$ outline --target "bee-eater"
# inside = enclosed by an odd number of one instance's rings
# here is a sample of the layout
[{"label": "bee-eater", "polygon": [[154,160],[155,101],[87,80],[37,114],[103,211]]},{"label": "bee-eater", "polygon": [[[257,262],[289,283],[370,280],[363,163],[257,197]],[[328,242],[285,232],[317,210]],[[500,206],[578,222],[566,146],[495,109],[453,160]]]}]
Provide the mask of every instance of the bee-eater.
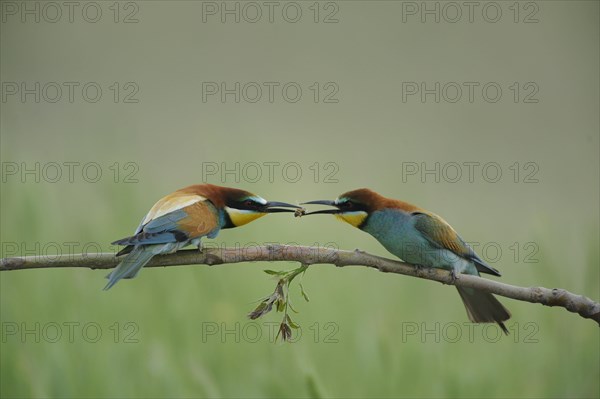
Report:
[{"label": "bee-eater", "polygon": [[115,241],[113,245],[126,245],[116,256],[128,254],[107,277],[109,281],[104,290],[109,289],[122,278],[133,278],[146,263],[155,255],[171,253],[191,244],[197,246],[201,251],[201,237],[215,238],[222,229],[238,227],[248,223],[269,213],[290,212],[301,207],[281,202],[270,202],[252,193],[242,190],[208,184],[187,186],[164,197],[154,204],[132,236]]},{"label": "bee-eater", "polygon": [[[372,235],[390,252],[404,261],[415,265],[449,270],[456,279],[461,273],[479,276],[480,272],[500,276],[499,271],[487,264],[474,251],[456,232],[450,225],[439,216],[409,203],[384,197],[368,189],[363,188],[344,193],[333,201],[325,200],[310,201],[304,204],[317,204],[333,206],[337,208],[306,213],[306,215],[323,214],[333,214],[338,218]],[[510,318],[510,313],[492,294],[469,288],[456,286],[466,309],[469,319],[473,322],[496,322],[507,335],[508,331],[503,322]]]}]

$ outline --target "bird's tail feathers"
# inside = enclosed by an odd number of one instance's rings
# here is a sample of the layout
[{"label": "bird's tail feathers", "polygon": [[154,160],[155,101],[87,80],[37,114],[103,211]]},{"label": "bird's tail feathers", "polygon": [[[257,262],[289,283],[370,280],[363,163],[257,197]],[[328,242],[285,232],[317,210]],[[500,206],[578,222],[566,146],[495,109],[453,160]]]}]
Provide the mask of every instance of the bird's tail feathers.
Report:
[{"label": "bird's tail feathers", "polygon": [[511,315],[509,311],[490,293],[464,287],[456,287],[459,293],[467,311],[468,316],[471,321],[477,323],[485,323],[496,322],[507,336],[508,334],[508,330],[503,322],[510,319]]},{"label": "bird's tail feathers", "polygon": [[108,290],[120,280],[124,278],[127,279],[135,277],[141,268],[148,263],[155,254],[152,249],[144,246],[139,246],[134,248],[113,271],[106,276],[110,280],[104,288],[104,290]]}]

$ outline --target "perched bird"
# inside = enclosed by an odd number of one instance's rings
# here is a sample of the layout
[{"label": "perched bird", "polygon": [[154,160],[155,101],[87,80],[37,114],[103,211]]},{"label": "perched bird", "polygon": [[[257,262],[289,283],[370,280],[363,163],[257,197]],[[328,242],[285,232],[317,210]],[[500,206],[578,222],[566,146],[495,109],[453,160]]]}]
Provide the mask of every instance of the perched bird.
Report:
[{"label": "perched bird", "polygon": [[172,253],[190,244],[197,246],[201,251],[201,237],[215,238],[221,229],[238,227],[248,223],[269,213],[292,212],[301,207],[281,202],[270,202],[252,193],[243,190],[207,184],[189,186],[167,195],[154,204],[132,236],[115,241],[113,245],[126,245],[116,256],[128,254],[121,262],[107,277],[109,281],[104,290],[109,289],[122,278],[134,278],[139,271],[154,255]]},{"label": "perched bird", "polygon": [[[362,188],[342,194],[335,201],[323,200],[311,201],[303,204],[317,204],[333,206],[337,208],[306,213],[306,215],[323,214],[333,214],[338,218],[372,235],[390,252],[405,261],[415,265],[449,270],[456,279],[461,273],[479,276],[480,272],[500,276],[499,271],[487,264],[474,251],[456,232],[450,225],[439,216],[411,204],[402,201],[384,197],[368,189]],[[473,322],[496,322],[507,335],[508,331],[503,322],[510,318],[510,313],[492,294],[469,288],[456,286],[466,308],[469,319]]]}]

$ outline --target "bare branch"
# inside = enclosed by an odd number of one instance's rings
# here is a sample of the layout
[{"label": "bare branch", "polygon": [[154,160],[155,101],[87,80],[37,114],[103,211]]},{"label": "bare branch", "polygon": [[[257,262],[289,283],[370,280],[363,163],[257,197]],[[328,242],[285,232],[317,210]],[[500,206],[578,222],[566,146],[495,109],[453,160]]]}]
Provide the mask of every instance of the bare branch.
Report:
[{"label": "bare branch", "polygon": [[[600,326],[600,304],[584,296],[574,294],[563,289],[538,287],[519,287],[475,276],[462,275],[454,282],[449,272],[440,269],[426,268],[416,268],[409,264],[372,255],[358,250],[352,251],[313,247],[277,245],[268,245],[246,248],[208,248],[200,252],[196,250],[184,250],[173,254],[156,256],[144,267],[151,267],[185,265],[214,265],[261,261],[295,261],[305,265],[324,264],[332,264],[339,267],[352,266],[363,266],[377,269],[383,272],[401,274],[440,282],[446,284],[473,288],[517,300],[546,305],[562,307],[585,318],[594,319]],[[36,256],[0,259],[0,271],[19,270],[42,268],[51,268],[74,267],[96,269],[109,269],[115,267],[120,261],[111,253],[99,253],[97,254],[77,254],[55,258]]]}]

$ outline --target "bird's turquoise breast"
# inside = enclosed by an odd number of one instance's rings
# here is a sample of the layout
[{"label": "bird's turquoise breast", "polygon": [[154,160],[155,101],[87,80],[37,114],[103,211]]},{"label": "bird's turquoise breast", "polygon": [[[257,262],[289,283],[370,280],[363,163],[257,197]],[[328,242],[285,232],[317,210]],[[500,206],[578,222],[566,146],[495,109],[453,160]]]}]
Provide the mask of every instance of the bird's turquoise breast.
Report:
[{"label": "bird's turquoise breast", "polygon": [[407,251],[408,247],[415,245],[428,245],[419,235],[414,234],[415,231],[411,214],[400,210],[385,209],[373,212],[369,217],[366,224],[363,228],[363,230],[375,237],[388,251],[406,261],[414,264],[422,259],[416,259]]},{"label": "bird's turquoise breast", "polygon": [[465,261],[452,252],[434,245],[421,234],[415,227],[415,220],[412,214],[401,210],[393,209],[383,209],[372,213],[365,224],[362,229],[374,237],[390,252],[404,261],[410,263],[430,267],[449,269],[463,269],[459,264]]},{"label": "bird's turquoise breast", "polygon": [[215,208],[216,217],[218,218],[218,222],[216,227],[211,231],[207,234],[207,238],[212,239],[214,239],[219,233],[221,229],[225,228],[231,223],[226,212],[224,210]]}]

